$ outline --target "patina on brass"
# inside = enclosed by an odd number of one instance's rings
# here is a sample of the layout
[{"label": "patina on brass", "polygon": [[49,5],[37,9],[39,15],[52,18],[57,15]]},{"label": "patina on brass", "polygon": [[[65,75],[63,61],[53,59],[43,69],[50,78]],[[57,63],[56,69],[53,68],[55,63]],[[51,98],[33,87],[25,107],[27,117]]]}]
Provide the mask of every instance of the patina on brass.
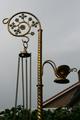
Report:
[{"label": "patina on brass", "polygon": [[[18,37],[27,38],[25,39],[27,40],[23,42],[23,46],[26,41],[27,44],[28,45],[30,35],[34,36],[33,35],[36,33],[34,32],[36,28],[38,31],[38,54],[37,69],[37,73],[38,71],[37,75],[38,79],[37,84],[38,82],[37,87],[37,120],[42,120],[42,108],[43,98],[42,85],[43,87],[42,82],[42,30],[41,25],[39,20],[36,16],[31,13],[27,12],[20,12],[18,13],[17,13],[10,18],[5,18],[3,21],[4,24],[7,24],[8,30],[10,34],[16,37]],[[27,53],[27,50],[24,46],[24,49],[21,54],[21,55],[25,54],[25,49]]]}]

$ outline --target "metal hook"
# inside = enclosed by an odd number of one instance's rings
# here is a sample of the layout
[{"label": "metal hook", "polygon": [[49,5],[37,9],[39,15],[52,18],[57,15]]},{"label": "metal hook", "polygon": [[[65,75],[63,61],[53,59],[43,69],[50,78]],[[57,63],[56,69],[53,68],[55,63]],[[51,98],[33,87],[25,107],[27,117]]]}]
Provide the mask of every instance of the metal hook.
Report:
[{"label": "metal hook", "polygon": [[24,50],[26,53],[27,51],[29,39],[27,36],[25,36],[28,40],[27,41],[22,39]]},{"label": "metal hook", "polygon": [[23,45],[23,46],[26,50],[28,47],[28,42],[23,40],[22,39]]}]

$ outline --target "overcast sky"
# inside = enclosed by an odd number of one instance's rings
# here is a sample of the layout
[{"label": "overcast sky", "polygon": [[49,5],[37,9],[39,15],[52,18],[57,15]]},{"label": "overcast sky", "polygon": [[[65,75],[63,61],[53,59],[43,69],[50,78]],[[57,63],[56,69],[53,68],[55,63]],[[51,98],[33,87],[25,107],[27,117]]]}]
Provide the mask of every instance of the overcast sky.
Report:
[{"label": "overcast sky", "polygon": [[[14,100],[16,84],[17,68],[17,63],[18,55],[21,50],[21,44],[22,46],[21,39],[17,38],[11,35],[10,34],[7,29],[7,25],[3,25],[2,21],[5,17],[9,18],[13,15],[18,12],[24,11],[33,13],[37,17],[38,17],[41,23],[43,31],[43,63],[46,59],[50,59],[54,61],[57,65],[66,64],[70,66],[71,68],[75,67],[79,69],[80,67],[80,0],[1,0],[0,5],[0,109],[3,109],[9,107],[14,106]],[[70,85],[78,81],[76,73],[71,73],[70,77],[72,82],[68,85],[59,85],[55,83],[53,83],[54,77],[51,67],[47,64],[44,69],[43,81],[44,85],[44,100],[45,100],[52,96],[63,89],[64,89]],[[32,81],[32,107],[34,108],[36,105],[36,94],[37,74],[36,76],[37,70],[37,63],[36,65],[37,59],[37,36],[32,36],[31,39],[28,50],[32,53]]]}]

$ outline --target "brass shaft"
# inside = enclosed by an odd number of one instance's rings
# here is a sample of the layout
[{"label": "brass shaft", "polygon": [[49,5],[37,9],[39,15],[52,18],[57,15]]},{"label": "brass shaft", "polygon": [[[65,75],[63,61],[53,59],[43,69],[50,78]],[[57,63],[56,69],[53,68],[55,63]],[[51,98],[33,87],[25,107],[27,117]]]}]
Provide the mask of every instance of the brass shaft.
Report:
[{"label": "brass shaft", "polygon": [[43,90],[42,85],[43,87],[42,82],[42,31],[40,28],[38,31],[38,62],[37,60],[38,64],[37,62],[38,66],[38,79],[37,92],[37,120],[42,120],[43,115],[42,114],[42,109],[43,97],[43,93],[42,88]]}]

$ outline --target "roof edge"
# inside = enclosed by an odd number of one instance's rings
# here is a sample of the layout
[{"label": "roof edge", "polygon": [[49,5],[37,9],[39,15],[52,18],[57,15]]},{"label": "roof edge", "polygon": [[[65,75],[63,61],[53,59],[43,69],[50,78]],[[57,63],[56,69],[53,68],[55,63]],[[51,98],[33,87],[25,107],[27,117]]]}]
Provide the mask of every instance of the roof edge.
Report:
[{"label": "roof edge", "polygon": [[74,84],[65,89],[57,94],[48,99],[43,102],[43,107],[50,102],[63,95],[71,90],[76,87],[80,85],[80,81],[79,81]]}]

